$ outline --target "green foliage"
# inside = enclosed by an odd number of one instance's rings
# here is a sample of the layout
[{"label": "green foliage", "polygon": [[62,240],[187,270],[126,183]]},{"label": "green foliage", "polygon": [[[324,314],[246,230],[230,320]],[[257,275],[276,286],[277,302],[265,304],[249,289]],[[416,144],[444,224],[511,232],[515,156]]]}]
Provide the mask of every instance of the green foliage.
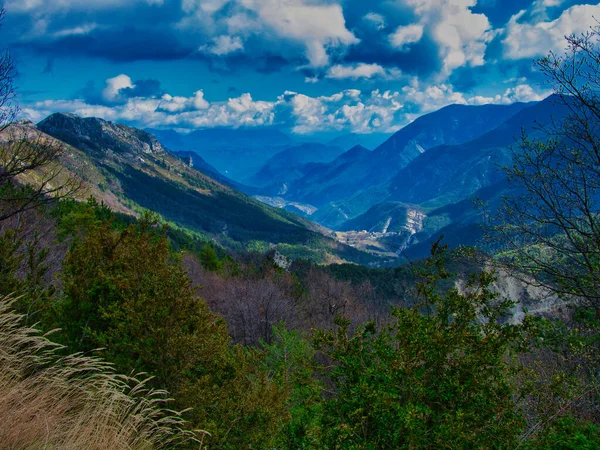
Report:
[{"label": "green foliage", "polygon": [[198,254],[199,258],[203,266],[207,269],[214,272],[218,272],[222,270],[223,266],[223,262],[219,258],[216,252],[213,247],[208,244],[205,244]]},{"label": "green foliage", "polygon": [[7,229],[0,236],[0,296],[14,295],[17,299],[13,305],[17,311],[23,314],[28,325],[43,319],[48,312],[55,290],[53,286],[47,284],[45,278],[48,268],[46,262],[48,250],[41,247],[38,233],[36,232],[26,240],[21,229]]},{"label": "green foliage", "polygon": [[306,438],[317,425],[315,420],[321,413],[321,393],[324,385],[314,376],[314,360],[315,352],[309,341],[297,331],[288,331],[283,323],[273,327],[273,340],[271,344],[262,343],[265,350],[264,363],[274,381],[286,391],[289,419],[280,431],[279,446],[292,449],[303,448],[307,445]]},{"label": "green foliage", "polygon": [[494,277],[486,272],[471,277],[464,290],[452,289],[440,293],[439,282],[450,277],[443,265],[445,249],[436,244],[421,274],[422,280],[417,285],[417,292],[423,301],[413,308],[394,310],[392,323],[379,331],[373,323],[362,326],[353,335],[349,329],[349,320],[339,318],[337,330],[318,332],[314,340],[315,345],[330,361],[321,372],[330,379],[335,395],[324,402],[317,433],[317,447],[369,449],[388,448],[512,448],[524,426],[523,418],[515,409],[512,379],[519,368],[511,361],[510,354],[527,349],[527,325],[513,325],[501,322],[512,303],[497,298],[490,290]]},{"label": "green foliage", "polygon": [[[209,310],[205,302],[197,296],[177,254],[171,251],[166,229],[159,226],[151,215],[145,215],[137,223],[124,227],[115,226],[113,218],[97,220],[97,215],[85,210],[75,215],[88,229],[74,243],[65,260],[62,277],[64,296],[55,309],[56,325],[63,331],[58,335],[72,351],[88,351],[104,347],[104,354],[122,373],[145,372],[155,377],[152,382],[160,388],[167,388],[180,408],[194,408],[187,414],[194,427],[207,431],[212,436],[205,442],[218,448],[238,448],[250,445],[262,448],[274,440],[281,422],[287,417],[284,405],[285,391],[271,380],[263,368],[261,352],[232,346],[224,321]],[[207,262],[219,262],[216,253],[206,250]],[[88,205],[93,211],[99,205]],[[67,219],[69,224],[77,219]]]},{"label": "green foliage", "polygon": [[600,427],[592,423],[579,421],[569,414],[556,420],[542,433],[522,447],[525,450],[594,450],[600,448]]}]

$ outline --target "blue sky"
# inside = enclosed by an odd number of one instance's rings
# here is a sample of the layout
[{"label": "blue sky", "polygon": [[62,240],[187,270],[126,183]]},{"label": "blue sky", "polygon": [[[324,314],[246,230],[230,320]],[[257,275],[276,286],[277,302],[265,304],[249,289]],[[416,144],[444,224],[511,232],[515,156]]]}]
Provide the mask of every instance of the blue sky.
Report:
[{"label": "blue sky", "polygon": [[531,62],[551,50],[562,52],[565,34],[585,32],[600,15],[600,3],[560,0],[183,0],[5,0],[6,17],[0,35],[10,49],[18,68],[19,98],[24,115],[37,122],[52,112],[63,111],[128,123],[139,127],[170,128],[182,131],[214,127],[274,126],[303,136],[321,132],[391,133],[420,115],[452,103],[476,104],[539,100],[549,93]]}]

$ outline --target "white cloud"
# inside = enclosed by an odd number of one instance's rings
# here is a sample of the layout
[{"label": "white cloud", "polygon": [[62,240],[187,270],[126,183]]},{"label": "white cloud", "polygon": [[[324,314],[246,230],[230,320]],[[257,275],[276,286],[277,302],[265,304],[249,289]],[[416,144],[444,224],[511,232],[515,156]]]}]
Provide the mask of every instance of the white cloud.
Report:
[{"label": "white cloud", "polygon": [[326,52],[326,46],[347,45],[357,43],[358,39],[346,28],[342,7],[337,4],[318,4],[297,0],[239,0],[243,6],[257,13],[265,24],[273,29],[280,35],[304,43],[307,48],[307,57],[313,66],[322,66],[328,63]]},{"label": "white cloud", "polygon": [[577,5],[565,10],[556,20],[548,22],[542,21],[535,23],[520,23],[526,11],[522,11],[511,18],[507,26],[506,37],[503,42],[505,58],[513,59],[533,58],[546,55],[550,51],[560,52],[565,49],[566,43],[564,37],[572,33],[576,34],[588,31],[590,27],[597,25],[596,17],[600,17],[600,5]]},{"label": "white cloud", "polygon": [[509,88],[501,95],[496,95],[492,97],[480,96],[476,96],[469,98],[468,103],[473,105],[492,104],[510,104],[516,102],[530,102],[542,100],[551,94],[551,91],[536,92],[532,87],[526,84],[520,84],[513,88]]},{"label": "white cloud", "polygon": [[532,5],[532,15],[537,18],[541,20],[548,20],[548,9],[556,7],[561,5],[565,0],[535,0]]},{"label": "white cloud", "polygon": [[243,43],[240,37],[238,36],[221,35],[212,39],[210,44],[205,45],[201,46],[199,50],[203,52],[208,53],[219,56],[230,54],[243,49],[244,47]]},{"label": "white cloud", "polygon": [[435,85],[423,85],[416,76],[411,81],[409,85],[405,86],[402,90],[405,100],[420,106],[421,112],[429,112],[451,104],[466,104],[468,103],[461,92],[455,92],[452,85],[442,83]]},{"label": "white cloud", "polygon": [[63,29],[59,31],[52,33],[52,36],[56,38],[60,38],[68,36],[77,36],[86,35],[98,28],[98,25],[94,23],[90,23],[70,28]]},{"label": "white cloud", "polygon": [[335,65],[329,68],[326,75],[327,78],[336,79],[354,79],[354,80],[362,78],[367,79],[377,78],[396,79],[401,76],[401,72],[397,69],[385,69],[381,66],[377,64],[372,64],[360,63],[353,65]]},{"label": "white cloud", "polygon": [[133,88],[134,86],[130,77],[124,74],[122,74],[113,78],[107,79],[105,88],[102,92],[102,96],[104,100],[110,103],[118,101],[120,97],[120,90],[128,88]]},{"label": "white cloud", "polygon": [[371,78],[375,76],[381,76],[385,75],[385,69],[381,66],[377,64],[370,64],[360,63],[352,66],[340,65],[332,66],[328,71],[326,76],[329,78],[338,79],[346,79]]},{"label": "white cloud", "polygon": [[383,15],[372,12],[369,12],[371,13],[367,13],[364,17],[365,22],[366,21],[372,26],[378,30],[382,30],[386,27],[386,23],[385,18]]},{"label": "white cloud", "polygon": [[119,94],[120,89],[134,87],[130,77],[124,74],[107,80],[103,94],[104,100],[111,102],[110,106],[104,105],[91,105],[80,99],[71,100],[43,101],[23,106],[23,115],[37,122],[53,112],[69,112],[86,117],[100,117],[114,121],[126,121],[140,127],[168,127],[182,130],[215,127],[265,126],[275,124],[291,128],[294,132],[306,134],[321,130],[345,130],[363,133],[378,131],[394,131],[400,121],[403,105],[400,92],[382,91],[377,90],[365,93],[355,89],[349,89],[327,96],[312,97],[304,94],[287,91],[274,101],[255,100],[247,93],[221,102],[208,102],[201,90],[188,97],[165,94],[160,97],[136,98],[121,98]]},{"label": "white cloud", "polygon": [[401,26],[396,29],[389,37],[390,42],[392,46],[402,51],[407,50],[408,46],[415,43],[419,42],[422,38],[424,30],[423,26],[419,24],[412,24],[414,25]]},{"label": "white cloud", "polygon": [[484,56],[487,45],[493,37],[493,33],[489,20],[484,14],[474,13],[469,9],[476,5],[477,0],[404,0],[404,3],[413,8],[420,20],[419,24],[429,31],[440,47],[440,55],[443,60],[444,73],[448,74],[457,68],[465,66],[479,66],[484,64]]},{"label": "white cloud", "polygon": [[280,109],[289,108],[293,119],[292,131],[299,134],[308,134],[319,131],[330,130],[349,130],[357,133],[386,132],[396,131],[403,105],[399,98],[401,93],[388,91],[381,93],[378,89],[367,94],[353,88],[333,95],[313,98],[306,95],[288,91],[278,99]]},{"label": "white cloud", "polygon": [[172,96],[168,94],[164,94],[161,98],[161,100],[157,109],[171,113],[199,110],[204,110],[209,109],[210,103],[204,99],[204,91],[200,90],[195,92],[192,97]]},{"label": "white cloud", "polygon": [[[228,2],[221,0],[183,0],[183,10],[191,16],[180,24],[184,27],[196,28],[199,23],[210,30],[225,25],[230,33],[235,33],[243,36],[255,34],[275,40],[284,39],[302,46],[305,55],[312,67],[323,67],[329,64],[329,48],[351,45],[359,42],[352,32],[347,30],[342,6],[335,3],[322,4],[308,0],[235,0]],[[217,18],[218,14],[226,5],[232,12],[225,18]]]},{"label": "white cloud", "polygon": [[427,84],[415,76],[400,91],[378,90],[366,92],[355,89],[347,89],[330,95],[313,97],[297,92],[287,91],[272,101],[256,100],[248,93],[222,101],[212,102],[206,99],[202,90],[198,90],[188,97],[165,94],[160,97],[128,98],[119,94],[121,89],[135,87],[128,76],[123,74],[107,80],[103,96],[109,105],[91,105],[80,99],[70,100],[44,101],[23,105],[23,115],[37,122],[53,112],[70,112],[86,117],[100,117],[114,121],[126,121],[142,128],[172,128],[180,130],[192,130],[200,128],[278,125],[291,129],[294,133],[305,134],[332,130],[361,133],[382,132],[393,132],[417,116],[451,104],[484,104],[493,103],[506,104],[518,101],[534,101],[543,99],[548,93],[537,92],[527,84],[520,84],[497,95],[465,97],[462,93],[455,91],[451,85],[443,83]]},{"label": "white cloud", "polygon": [[56,11],[63,12],[69,10],[78,10],[101,9],[112,8],[122,6],[127,6],[133,3],[145,3],[151,5],[162,5],[165,0],[88,0],[84,1],[78,0],[5,0],[4,5],[9,12],[33,12],[37,15],[40,15]]}]

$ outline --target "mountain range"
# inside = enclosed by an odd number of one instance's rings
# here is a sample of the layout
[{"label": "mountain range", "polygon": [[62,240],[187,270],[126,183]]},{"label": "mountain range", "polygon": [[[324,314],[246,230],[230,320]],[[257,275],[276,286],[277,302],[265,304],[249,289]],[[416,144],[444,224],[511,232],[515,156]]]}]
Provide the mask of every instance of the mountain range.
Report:
[{"label": "mountain range", "polygon": [[[372,152],[357,146],[328,163],[309,163],[301,167],[302,176],[288,183],[276,193],[279,203],[302,205],[313,212],[307,217],[325,226],[343,233],[365,231],[371,233],[368,240],[391,241],[390,249],[405,250],[423,241],[422,249],[426,247],[434,236],[438,236],[442,230],[455,236],[450,238],[458,242],[463,235],[470,245],[481,233],[474,228],[479,219],[473,205],[473,198],[485,198],[496,205],[506,188],[502,167],[510,164],[515,145],[524,130],[531,136],[553,120],[563,118],[568,112],[568,107],[558,97],[550,97],[540,102],[475,106],[453,105],[423,116],[399,131]],[[266,201],[275,194],[276,186],[263,187],[260,198]]]},{"label": "mountain range", "polygon": [[421,117],[399,131],[373,150],[357,145],[347,150],[343,145],[357,140],[348,135],[329,143],[297,142],[275,129],[203,130],[184,135],[168,130],[149,132],[95,118],[82,118],[69,114],[54,114],[37,124],[38,130],[68,145],[71,150],[63,160],[64,166],[84,179],[92,192],[118,211],[135,215],[146,209],[156,211],[168,222],[228,248],[238,250],[279,248],[291,257],[308,257],[322,262],[347,261],[373,265],[392,264],[398,255],[423,256],[432,240],[443,234],[451,244],[473,244],[481,234],[478,225],[482,217],[471,201],[476,196],[495,209],[509,188],[500,167],[510,164],[514,145],[523,130],[532,133],[567,113],[568,108],[554,96],[540,102],[476,106],[452,105]]}]

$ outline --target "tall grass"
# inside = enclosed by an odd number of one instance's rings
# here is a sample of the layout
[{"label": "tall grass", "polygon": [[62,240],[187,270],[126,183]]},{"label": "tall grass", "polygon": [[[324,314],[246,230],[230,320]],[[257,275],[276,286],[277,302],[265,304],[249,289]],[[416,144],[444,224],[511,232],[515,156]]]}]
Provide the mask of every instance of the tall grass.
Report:
[{"label": "tall grass", "polygon": [[184,422],[180,413],[166,409],[167,392],[146,388],[146,382],[116,374],[110,365],[98,358],[75,354],[61,357],[59,351],[61,347],[53,343],[33,329],[23,326],[23,317],[11,311],[11,298],[0,298],[0,449],[32,449],[107,450],[164,448],[186,443],[198,443],[195,434],[183,430]]}]

